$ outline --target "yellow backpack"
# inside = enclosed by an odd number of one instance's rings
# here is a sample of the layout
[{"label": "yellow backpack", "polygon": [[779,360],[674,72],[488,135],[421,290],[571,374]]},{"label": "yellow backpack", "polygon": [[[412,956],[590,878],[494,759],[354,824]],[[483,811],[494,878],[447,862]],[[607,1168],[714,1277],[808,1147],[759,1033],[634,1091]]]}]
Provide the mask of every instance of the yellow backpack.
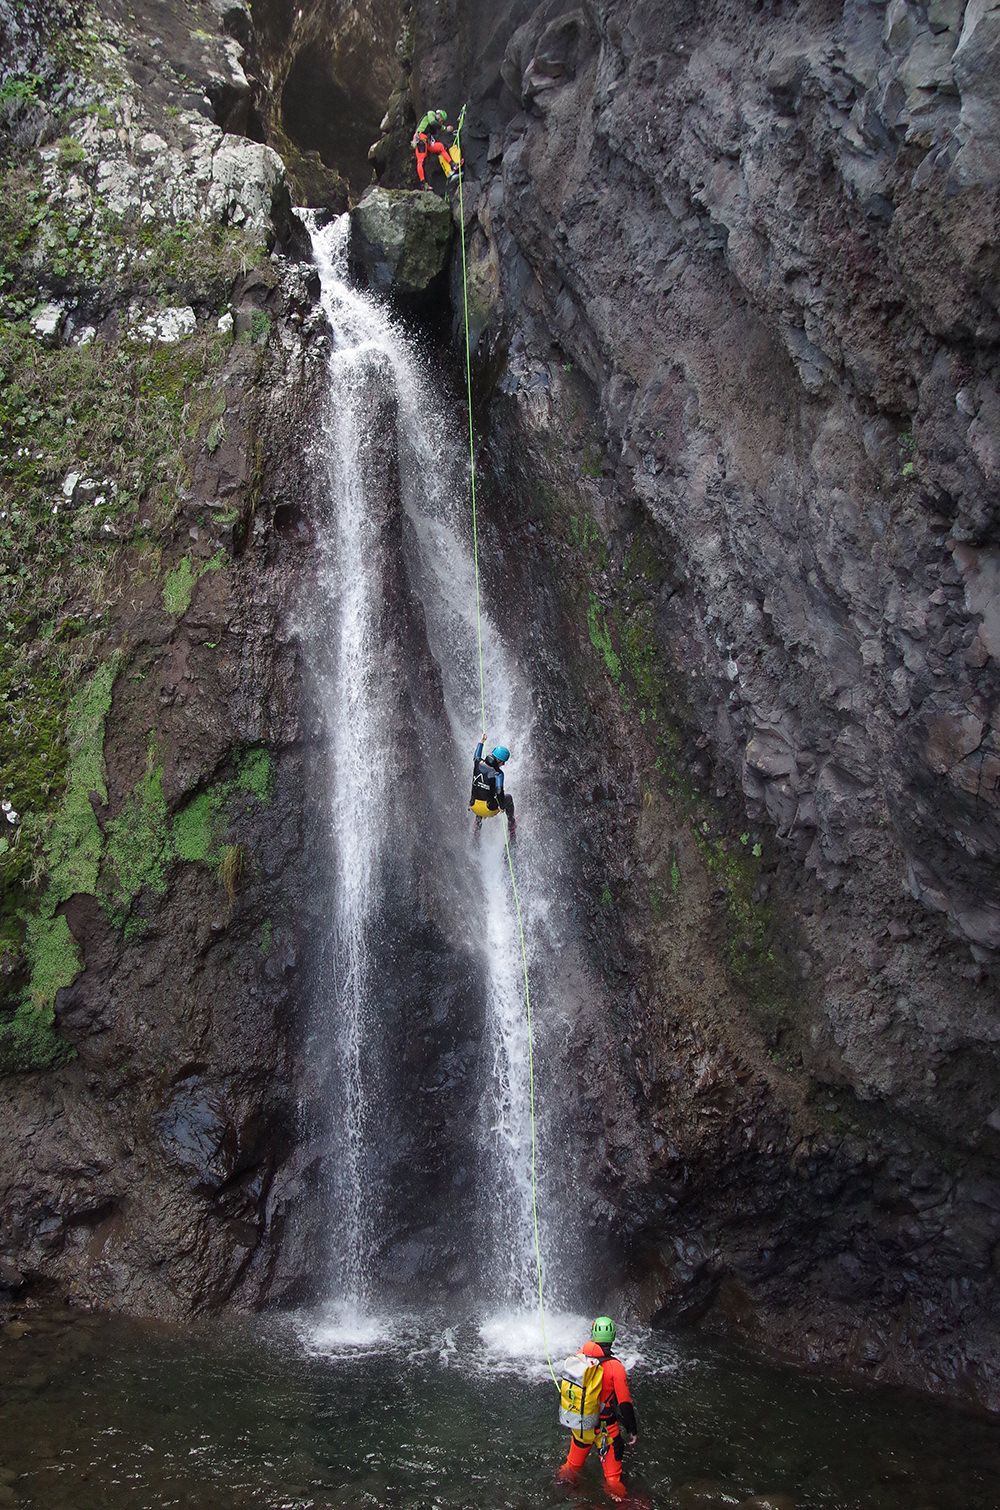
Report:
[{"label": "yellow backpack", "polygon": [[567,1358],[561,1366],[559,1419],[561,1424],[569,1428],[577,1439],[584,1444],[593,1443],[596,1438],[601,1412],[600,1398],[603,1379],[603,1362],[580,1352]]}]

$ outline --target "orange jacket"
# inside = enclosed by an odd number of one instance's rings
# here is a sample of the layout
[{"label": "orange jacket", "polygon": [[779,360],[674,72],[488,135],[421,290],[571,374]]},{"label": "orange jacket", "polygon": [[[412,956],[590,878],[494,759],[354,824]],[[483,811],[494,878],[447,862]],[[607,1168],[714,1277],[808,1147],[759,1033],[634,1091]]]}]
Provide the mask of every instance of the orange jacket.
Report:
[{"label": "orange jacket", "polygon": [[626,1372],[622,1363],[611,1355],[609,1351],[594,1341],[587,1341],[579,1351],[586,1356],[603,1360],[603,1378],[601,1392],[601,1417],[604,1422],[616,1421],[620,1417],[622,1424],[631,1436],[637,1433],[637,1421]]}]

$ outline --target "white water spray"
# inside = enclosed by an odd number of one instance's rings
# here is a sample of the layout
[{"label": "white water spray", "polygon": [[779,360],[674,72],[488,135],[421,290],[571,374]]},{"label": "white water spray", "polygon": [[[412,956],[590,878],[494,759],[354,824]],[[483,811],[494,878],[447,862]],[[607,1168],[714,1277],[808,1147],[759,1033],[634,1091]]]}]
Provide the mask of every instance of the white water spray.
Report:
[{"label": "white water spray", "polygon": [[[335,861],[329,1008],[337,1036],[338,1134],[333,1152],[338,1293],[342,1303],[362,1313],[373,1304],[372,1269],[383,1201],[392,1199],[368,1164],[380,1090],[368,1068],[381,1017],[394,1006],[378,999],[377,906],[392,821],[385,799],[383,771],[391,764],[400,692],[386,648],[386,572],[389,559],[401,560],[398,512],[390,506],[379,442],[391,426],[399,496],[409,533],[405,561],[411,589],[422,606],[428,645],[439,669],[451,742],[451,801],[445,831],[467,834],[465,843],[446,845],[435,863],[450,865],[457,874],[442,890],[450,900],[450,927],[481,948],[490,1038],[477,1136],[481,1210],[457,1215],[457,1220],[484,1231],[493,1304],[532,1307],[535,1287],[530,1168],[531,1135],[525,1007],[518,936],[499,819],[485,822],[478,844],[466,807],[480,714],[474,569],[469,538],[467,468],[461,436],[405,333],[382,306],[347,283],[348,217],[310,230],[332,342],[328,365],[329,399],[321,444],[330,500],[328,535],[323,543],[317,640],[329,636],[330,652],[317,654],[331,765],[330,831]],[[510,783],[520,810],[532,809],[531,871],[539,875],[552,836],[543,820],[544,800],[532,750],[532,708],[524,683],[494,624],[484,615],[483,634],[489,741],[507,743],[513,751]],[[529,961],[555,944],[539,895],[529,878],[521,880],[527,915]]]},{"label": "white water spray", "polygon": [[334,1244],[338,1288],[345,1303],[357,1309],[369,1305],[373,1225],[368,1193],[368,1131],[374,1088],[366,1071],[365,1050],[375,1008],[372,949],[380,867],[387,835],[381,784],[393,712],[392,679],[379,650],[384,598],[384,492],[373,444],[371,415],[382,415],[387,397],[398,384],[397,344],[366,302],[349,287],[345,274],[350,220],[345,216],[312,235],[323,307],[332,332],[327,370],[328,390],[320,448],[331,502],[319,576],[322,628],[330,637],[329,652],[319,656],[319,677],[330,759],[329,825],[334,859],[332,934],[327,1003],[337,1035],[339,1135],[331,1155],[338,1230]]}]

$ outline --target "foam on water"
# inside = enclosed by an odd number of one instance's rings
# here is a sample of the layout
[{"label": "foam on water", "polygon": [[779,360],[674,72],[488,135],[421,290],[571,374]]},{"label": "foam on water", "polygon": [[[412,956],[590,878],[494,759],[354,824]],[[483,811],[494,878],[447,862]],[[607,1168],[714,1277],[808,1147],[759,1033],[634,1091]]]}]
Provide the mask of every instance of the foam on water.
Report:
[{"label": "foam on water", "polygon": [[348,1305],[332,1309],[319,1318],[299,1317],[296,1322],[296,1333],[307,1352],[329,1358],[349,1358],[361,1355],[378,1355],[391,1351],[397,1336],[386,1317],[372,1315]]},{"label": "foam on water", "polygon": [[[545,1314],[544,1331],[538,1309],[510,1309],[487,1314],[394,1312],[377,1316],[345,1306],[319,1315],[300,1315],[294,1318],[294,1331],[306,1353],[339,1362],[356,1357],[385,1357],[404,1352],[409,1359],[482,1376],[508,1374],[523,1381],[552,1382],[545,1347],[557,1373],[563,1359],[577,1350],[588,1337],[593,1317],[563,1310]],[[639,1325],[624,1322],[614,1351],[628,1371],[637,1370],[645,1377],[679,1374],[685,1368],[676,1349],[664,1334]]]}]

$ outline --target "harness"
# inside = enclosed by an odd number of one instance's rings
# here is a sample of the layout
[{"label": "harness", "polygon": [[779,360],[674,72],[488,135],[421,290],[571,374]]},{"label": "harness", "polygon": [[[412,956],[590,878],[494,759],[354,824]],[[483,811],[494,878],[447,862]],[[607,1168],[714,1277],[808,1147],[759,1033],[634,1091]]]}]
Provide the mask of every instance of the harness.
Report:
[{"label": "harness", "polygon": [[497,784],[496,775],[500,767],[492,761],[492,757],[485,757],[477,761],[474,771],[470,801],[470,807],[478,817],[492,816],[500,812],[500,805],[497,799]]}]

